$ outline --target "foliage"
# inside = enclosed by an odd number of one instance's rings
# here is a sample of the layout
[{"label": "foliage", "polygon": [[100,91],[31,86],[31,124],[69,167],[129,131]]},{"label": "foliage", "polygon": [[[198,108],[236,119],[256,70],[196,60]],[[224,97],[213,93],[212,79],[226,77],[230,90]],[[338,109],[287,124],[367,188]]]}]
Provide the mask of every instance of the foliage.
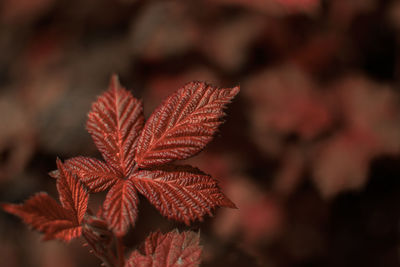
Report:
[{"label": "foliage", "polygon": [[[400,172],[400,83],[398,50],[400,26],[400,1],[358,0],[353,1],[287,0],[237,0],[149,1],[127,0],[104,1],[4,0],[0,14],[1,27],[0,84],[0,202],[21,203],[39,191],[45,191],[62,205],[58,199],[53,180],[42,174],[56,168],[55,158],[61,157],[65,168],[69,158],[79,155],[96,158],[107,164],[84,128],[91,103],[99,95],[111,72],[118,72],[137,98],[145,102],[144,117],[148,118],[159,103],[188,81],[199,80],[226,87],[241,83],[241,94],[229,108],[229,118],[203,152],[178,164],[195,166],[219,180],[224,192],[239,209],[220,209],[215,219],[205,219],[204,223],[192,222],[190,227],[167,219],[138,191],[138,211],[133,230],[123,236],[124,244],[133,248],[144,240],[149,232],[158,229],[165,233],[175,228],[201,230],[202,262],[205,266],[382,266],[398,266],[397,240],[399,220]],[[26,230],[16,217],[0,212],[0,258],[6,258],[8,267],[41,266],[78,267],[99,266],[99,259],[79,250],[79,241],[64,247],[62,242],[38,243],[38,233]],[[82,224],[82,239],[90,240],[93,252],[112,261],[116,251],[115,233],[106,226],[103,207],[96,213],[114,184],[113,170],[104,164],[98,167],[111,172],[98,187],[99,193],[91,192],[87,213]]]},{"label": "foliage", "polygon": [[[130,92],[121,86],[116,75],[113,75],[108,90],[97,99],[88,115],[87,128],[105,161],[81,156],[66,160],[64,164],[57,158],[57,170],[49,174],[57,180],[57,188],[61,205],[45,193],[39,193],[29,199],[23,204],[1,204],[4,210],[20,217],[29,225],[45,234],[44,240],[58,239],[68,242],[73,239],[83,235],[95,254],[108,266],[122,266],[124,262],[121,239],[127,232],[130,225],[134,226],[138,213],[139,193],[146,197],[163,215],[171,219],[189,224],[195,220],[202,220],[205,215],[212,215],[212,211],[218,207],[237,208],[221,191],[216,180],[198,169],[187,165],[182,166],[170,164],[175,160],[188,158],[200,152],[212,138],[224,116],[223,109],[239,91],[239,87],[221,89],[202,82],[188,83],[164,101],[145,123],[141,101],[133,97]],[[142,252],[134,251],[127,262],[127,266],[194,266],[199,264],[201,251],[199,244],[199,236],[189,232],[174,231],[164,235],[159,232],[151,234],[146,241]],[[96,193],[109,190],[103,204],[96,217],[87,212],[89,192]],[[114,233],[117,241],[116,247],[117,253],[113,253],[110,244]]]}]

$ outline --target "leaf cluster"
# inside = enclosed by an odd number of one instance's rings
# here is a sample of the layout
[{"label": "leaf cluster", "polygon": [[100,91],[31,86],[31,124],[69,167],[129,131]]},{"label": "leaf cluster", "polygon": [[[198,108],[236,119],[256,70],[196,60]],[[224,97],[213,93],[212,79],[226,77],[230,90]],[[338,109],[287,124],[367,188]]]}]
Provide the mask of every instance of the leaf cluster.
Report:
[{"label": "leaf cluster", "polygon": [[[187,84],[165,100],[146,121],[143,115],[143,106],[141,101],[137,99],[119,83],[117,76],[113,74],[108,90],[94,102],[88,116],[86,127],[104,160],[82,156],[68,159],[63,163],[57,158],[57,170],[50,173],[57,181],[60,204],[45,193],[38,193],[22,204],[1,204],[4,210],[22,218],[25,223],[44,233],[44,240],[58,239],[66,242],[83,235],[92,250],[108,266],[124,266],[124,259],[121,250],[120,238],[126,234],[130,225],[134,226],[138,214],[139,194],[143,195],[167,218],[188,224],[195,220],[202,220],[205,215],[212,215],[212,211],[218,207],[237,208],[223,193],[216,180],[198,169],[188,165],[182,166],[171,164],[176,160],[186,159],[200,152],[213,137],[224,116],[223,109],[239,91],[239,87],[229,88],[218,88],[202,82],[192,82]],[[151,234],[146,241],[142,250],[132,252],[126,266],[190,266],[198,264],[201,251],[198,235],[188,232],[179,233],[175,231],[164,235],[159,232]],[[108,190],[104,203],[99,209],[96,216],[87,211],[89,194]]]}]

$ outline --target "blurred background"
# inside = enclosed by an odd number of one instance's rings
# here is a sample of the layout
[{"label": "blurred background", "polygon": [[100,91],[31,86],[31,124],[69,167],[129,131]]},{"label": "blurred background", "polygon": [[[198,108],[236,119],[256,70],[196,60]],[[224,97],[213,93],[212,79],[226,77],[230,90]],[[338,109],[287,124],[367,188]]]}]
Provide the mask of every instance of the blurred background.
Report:
[{"label": "blurred background", "polygon": [[[224,191],[238,206],[238,210],[219,209],[214,217],[193,225],[188,229],[201,230],[204,266],[400,266],[400,105],[399,100],[400,77],[399,68],[400,0],[193,0],[189,1],[97,0],[68,1],[64,0],[0,0],[0,202],[20,203],[38,191],[45,191],[57,198],[55,181],[46,174],[55,168],[56,157],[63,159],[79,155],[101,157],[85,129],[86,116],[91,104],[106,88],[111,74],[118,73],[121,81],[136,97],[143,99],[146,117],[167,96],[189,81],[202,80],[223,87],[241,86],[241,92],[227,110],[226,122],[213,140],[201,154],[185,162],[198,167],[219,180]],[[67,246],[58,242],[41,242],[39,234],[28,229],[18,218],[0,211],[0,257],[2,266],[63,267],[99,266],[101,262],[76,240]],[[131,250],[142,242],[149,232],[159,229],[164,231],[189,228],[164,218],[142,197],[137,224],[124,239]],[[100,203],[105,194],[96,194],[90,199],[93,207]]]}]

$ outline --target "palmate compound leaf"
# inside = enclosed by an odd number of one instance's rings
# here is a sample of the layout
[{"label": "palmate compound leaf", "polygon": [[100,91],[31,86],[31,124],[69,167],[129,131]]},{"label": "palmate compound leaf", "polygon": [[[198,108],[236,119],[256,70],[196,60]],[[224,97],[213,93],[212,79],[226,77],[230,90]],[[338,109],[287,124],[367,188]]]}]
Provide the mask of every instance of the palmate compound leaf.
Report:
[{"label": "palmate compound leaf", "polygon": [[202,248],[199,244],[199,234],[189,231],[180,233],[176,230],[165,234],[158,232],[150,234],[145,241],[141,249],[133,251],[126,263],[125,267],[186,267],[199,266]]},{"label": "palmate compound leaf", "polygon": [[197,219],[201,221],[206,214],[212,215],[212,210],[217,207],[222,207],[237,208],[221,191],[216,180],[210,176],[201,172],[197,169],[189,166],[169,166],[156,170],[143,170],[136,173],[130,178],[136,186],[137,190],[147,198],[160,212],[164,216],[168,218],[183,222],[187,224]]},{"label": "palmate compound leaf", "polygon": [[58,239],[67,242],[81,235],[82,229],[80,225],[87,208],[88,194],[79,181],[64,169],[62,163],[58,160],[57,164],[58,166],[59,176],[57,182],[57,187],[60,197],[61,205],[46,193],[38,193],[27,200],[22,204],[0,204],[4,210],[21,218],[27,224],[31,226],[35,229],[44,233],[44,240]]},{"label": "palmate compound leaf", "polygon": [[91,135],[97,147],[108,164],[126,176],[134,166],[134,150],[139,134],[143,127],[144,122],[142,102],[133,97],[131,93],[121,86],[117,76],[113,74],[110,84],[109,89],[104,93],[93,103],[92,108],[88,116],[88,120],[86,126],[88,131]]},{"label": "palmate compound leaf", "polygon": [[[137,215],[138,196],[137,191],[143,194],[167,217],[188,223],[196,219],[202,219],[205,214],[211,214],[212,209],[218,206],[234,207],[233,203],[224,196],[214,180],[209,176],[186,167],[175,167],[169,171],[165,170],[157,171],[153,168],[159,164],[189,157],[200,151],[211,139],[218,126],[222,121],[224,107],[239,91],[238,87],[226,89],[222,89],[198,82],[189,83],[166,100],[155,112],[143,128],[144,119],[142,113],[142,104],[120,85],[115,75],[111,78],[110,89],[99,97],[93,105],[88,117],[87,127],[106,162],[91,158],[83,157],[76,157],[66,161],[65,166],[75,175],[93,192],[98,192],[111,188],[106,197],[103,207],[103,215],[110,228],[119,236],[125,235],[130,224],[134,225]],[[52,176],[57,177],[58,173],[53,171]]]},{"label": "palmate compound leaf", "polygon": [[179,159],[185,159],[194,155],[203,149],[212,138],[219,125],[222,123],[223,111],[225,107],[239,91],[239,87],[229,88],[217,88],[202,82],[192,82],[187,84],[169,97],[155,110],[146,123],[140,136],[137,143],[135,161],[140,167],[144,168],[167,163]]}]

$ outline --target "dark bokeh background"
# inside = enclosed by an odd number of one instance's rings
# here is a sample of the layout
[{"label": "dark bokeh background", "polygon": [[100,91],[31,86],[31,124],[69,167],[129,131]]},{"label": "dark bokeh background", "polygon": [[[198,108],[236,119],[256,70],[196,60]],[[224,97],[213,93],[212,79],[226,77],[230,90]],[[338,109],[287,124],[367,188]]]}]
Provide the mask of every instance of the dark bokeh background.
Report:
[{"label": "dark bokeh background", "polygon": [[[0,8],[0,201],[18,203],[39,191],[46,191],[56,198],[55,181],[46,174],[55,168],[55,157],[63,159],[79,155],[100,156],[84,127],[91,102],[106,88],[111,74],[118,73],[123,84],[144,101],[146,117],[168,95],[187,82],[194,80],[207,81],[219,86],[241,85],[241,92],[227,110],[226,122],[206,150],[187,161],[219,179],[225,192],[238,206],[239,210],[219,209],[214,217],[193,225],[190,229],[201,230],[201,241],[204,249],[202,266],[399,266],[400,162],[399,48],[400,20],[400,1],[364,0],[225,0],[185,1],[99,0],[72,1],[62,0],[1,0]],[[40,234],[29,230],[17,217],[0,212],[0,260],[2,266],[64,267],[99,266],[100,262],[76,241],[67,246],[57,242],[40,242]],[[130,231],[125,240],[130,249],[136,247],[150,231],[188,228],[164,218],[142,198],[137,226]],[[91,197],[91,206],[99,204],[104,194]]]}]

